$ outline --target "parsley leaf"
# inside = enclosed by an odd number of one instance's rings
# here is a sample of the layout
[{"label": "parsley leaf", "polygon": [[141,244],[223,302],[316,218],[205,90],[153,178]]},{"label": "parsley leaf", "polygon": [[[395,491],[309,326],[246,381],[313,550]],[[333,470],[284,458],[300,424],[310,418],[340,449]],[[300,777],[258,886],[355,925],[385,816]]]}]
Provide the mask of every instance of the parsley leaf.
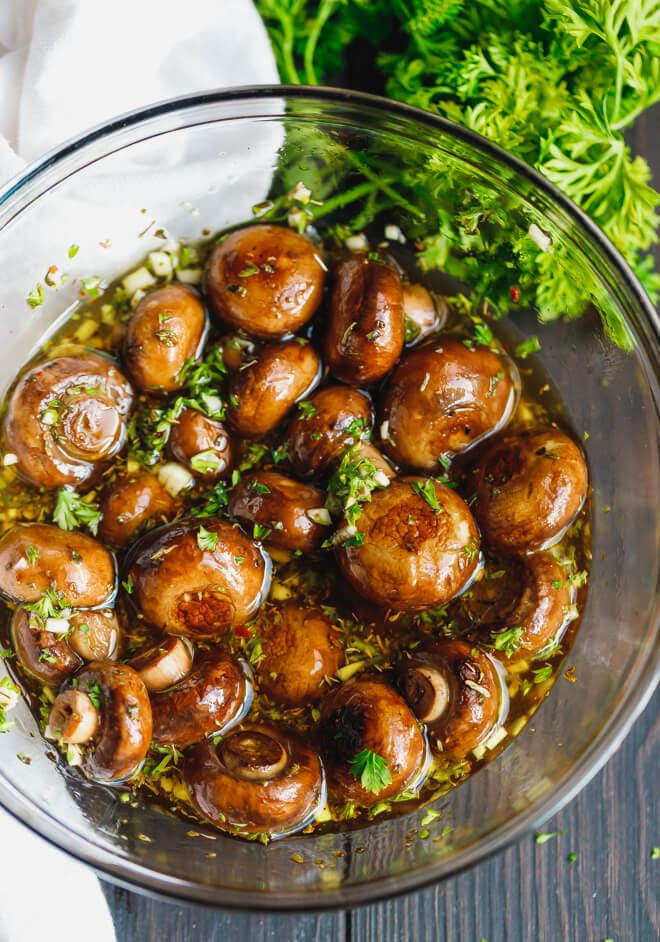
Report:
[{"label": "parsley leaf", "polygon": [[520,646],[523,631],[523,627],[512,627],[492,634],[495,649],[504,653],[507,658],[511,657]]},{"label": "parsley leaf", "polygon": [[374,793],[379,793],[392,782],[392,777],[386,760],[376,753],[368,749],[364,749],[351,758],[348,763],[351,773],[360,783],[365,790]]},{"label": "parsley leaf", "polygon": [[218,541],[218,534],[207,530],[201,524],[197,534],[197,544],[200,550],[213,552],[216,548]]},{"label": "parsley leaf", "polygon": [[102,515],[96,502],[86,500],[68,486],[58,488],[55,507],[53,511],[53,520],[62,530],[72,530],[79,526],[87,526],[93,536],[97,534]]},{"label": "parsley leaf", "polygon": [[436,514],[442,513],[444,509],[440,503],[437,496],[433,479],[427,478],[423,485],[418,481],[414,481],[410,483],[410,487],[415,494],[423,498],[424,500]]}]

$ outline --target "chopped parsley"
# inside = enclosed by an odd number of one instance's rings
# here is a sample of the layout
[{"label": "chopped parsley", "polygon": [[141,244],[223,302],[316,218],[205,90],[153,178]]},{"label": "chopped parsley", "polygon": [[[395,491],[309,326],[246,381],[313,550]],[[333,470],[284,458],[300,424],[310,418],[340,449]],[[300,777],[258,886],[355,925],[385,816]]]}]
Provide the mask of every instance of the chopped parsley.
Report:
[{"label": "chopped parsley", "polygon": [[533,671],[534,684],[541,684],[552,678],[553,668],[551,664],[545,664],[544,666]]},{"label": "chopped parsley", "polygon": [[338,467],[329,480],[327,489],[326,508],[336,516],[343,515],[348,525],[353,526],[362,513],[361,503],[370,501],[372,493],[375,489],[387,487],[389,483],[387,476],[376,468],[372,460],[358,454],[358,445],[352,445],[344,454]]},{"label": "chopped parsley", "polygon": [[303,420],[307,420],[313,417],[317,412],[316,408],[311,402],[307,401],[302,401],[298,403],[298,409],[300,416]]},{"label": "chopped parsley", "polygon": [[546,842],[559,836],[562,832],[559,831],[555,832],[542,832],[538,833],[535,837],[535,843],[539,845],[543,844]]},{"label": "chopped parsley", "polygon": [[515,356],[522,359],[526,359],[530,355],[539,351],[540,351],[541,347],[540,343],[537,337],[533,336],[526,341],[517,345],[514,349]]},{"label": "chopped parsley", "polygon": [[228,491],[227,486],[223,481],[219,481],[211,489],[204,494],[203,499],[203,503],[199,504],[192,508],[191,513],[193,517],[202,517],[215,516],[219,513],[227,506],[228,500]]},{"label": "chopped parsley", "polygon": [[438,499],[435,488],[435,482],[430,477],[422,484],[418,481],[414,481],[410,483],[411,490],[417,495],[421,497],[431,508],[437,514],[445,511]]},{"label": "chopped parsley", "polygon": [[271,493],[269,488],[264,484],[256,479],[252,479],[248,484],[248,490],[254,493],[265,495]]},{"label": "chopped parsley", "polygon": [[29,293],[26,299],[28,305],[33,309],[42,305],[44,300],[44,289],[42,284],[38,283],[33,291]]},{"label": "chopped parsley", "polygon": [[462,552],[467,558],[469,563],[473,563],[478,556],[480,547],[478,538],[474,535],[469,542],[462,548]]},{"label": "chopped parsley", "polygon": [[69,531],[79,526],[86,526],[93,535],[97,534],[100,521],[102,516],[97,503],[85,499],[69,486],[58,488],[55,507],[53,511],[53,520],[61,529]]},{"label": "chopped parsley", "polygon": [[493,642],[495,649],[504,653],[507,658],[512,656],[520,646],[523,633],[523,627],[508,628],[493,634]]},{"label": "chopped parsley", "polygon": [[216,549],[219,538],[217,533],[214,533],[207,530],[201,525],[197,533],[197,544],[200,550],[213,552]]},{"label": "chopped parsley", "polygon": [[41,622],[44,623],[50,618],[60,618],[69,609],[64,595],[53,583],[50,588],[46,589],[41,596],[36,602],[24,605],[24,609]]},{"label": "chopped parsley", "polygon": [[29,564],[34,565],[38,561],[39,557],[39,552],[37,548],[32,545],[28,545],[25,550],[25,554]]},{"label": "chopped parsley", "polygon": [[380,792],[392,783],[392,777],[386,760],[376,753],[369,749],[364,749],[351,758],[348,763],[351,774],[358,780],[364,789],[375,794]]},{"label": "chopped parsley", "polygon": [[68,258],[70,259],[74,258],[77,254],[79,250],[80,246],[74,243],[69,246],[68,253]]},{"label": "chopped parsley", "polygon": [[129,574],[128,579],[122,582],[121,584],[124,589],[128,595],[132,595],[135,587],[132,574]]},{"label": "chopped parsley", "polygon": [[490,327],[485,323],[475,323],[474,328],[474,342],[483,346],[490,346],[494,340],[494,336]]},{"label": "chopped parsley", "polygon": [[253,528],[253,538],[256,540],[262,540],[267,538],[270,534],[272,532],[270,528],[264,525],[258,523],[254,523]]}]

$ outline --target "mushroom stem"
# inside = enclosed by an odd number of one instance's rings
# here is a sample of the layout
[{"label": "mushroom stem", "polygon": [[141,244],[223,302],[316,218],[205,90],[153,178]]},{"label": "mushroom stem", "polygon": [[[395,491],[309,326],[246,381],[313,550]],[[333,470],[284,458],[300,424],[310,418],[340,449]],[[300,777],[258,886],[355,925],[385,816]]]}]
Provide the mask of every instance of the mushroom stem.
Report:
[{"label": "mushroom stem", "polygon": [[446,676],[439,670],[426,664],[406,669],[402,679],[403,692],[405,697],[419,720],[426,723],[432,723],[441,718],[447,709],[450,701],[450,688]]},{"label": "mushroom stem", "polygon": [[53,736],[68,744],[82,744],[88,742],[93,737],[97,730],[99,721],[98,711],[87,694],[77,689],[69,689],[57,696],[53,704],[49,717],[48,725]]},{"label": "mushroom stem", "polygon": [[131,661],[131,665],[138,673],[149,692],[159,692],[175,684],[187,676],[191,669],[193,660],[191,643],[179,638],[169,638],[161,644],[146,651]]},{"label": "mushroom stem", "polygon": [[250,781],[268,781],[281,774],[287,766],[289,758],[286,750],[281,742],[262,731],[252,730],[239,730],[227,736],[220,748],[221,758],[227,768],[238,778]]}]

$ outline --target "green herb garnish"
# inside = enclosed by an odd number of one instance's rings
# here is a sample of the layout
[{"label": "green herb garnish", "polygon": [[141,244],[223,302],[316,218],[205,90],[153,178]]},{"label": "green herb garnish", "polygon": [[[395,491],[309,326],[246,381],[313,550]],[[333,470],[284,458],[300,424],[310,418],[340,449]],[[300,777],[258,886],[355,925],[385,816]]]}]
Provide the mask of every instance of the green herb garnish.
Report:
[{"label": "green herb garnish", "polygon": [[210,532],[201,525],[197,533],[197,544],[200,550],[212,552],[216,549],[219,537],[217,533]]},{"label": "green herb garnish", "polygon": [[97,534],[100,521],[102,516],[97,503],[87,500],[70,487],[66,486],[58,489],[55,507],[53,511],[53,520],[61,529],[69,531],[79,526],[86,526],[93,535]]},{"label": "green herb garnish", "polygon": [[392,777],[386,760],[376,753],[369,749],[364,749],[349,760],[348,765],[352,775],[357,779],[365,790],[377,794],[392,783]]},{"label": "green herb garnish", "polygon": [[537,337],[534,336],[523,342],[515,346],[514,351],[515,356],[525,360],[530,355],[539,351],[540,351],[541,347],[540,343]]},{"label": "green herb garnish", "polygon": [[315,406],[311,402],[307,401],[302,401],[298,403],[298,409],[300,416],[303,420],[307,420],[311,418],[315,415],[317,411]]},{"label": "green herb garnish", "polygon": [[445,511],[438,499],[435,488],[435,483],[431,478],[427,478],[423,485],[418,481],[414,481],[410,483],[411,490],[417,495],[421,497],[431,508],[437,514]]},{"label": "green herb garnish", "polygon": [[511,657],[520,646],[522,636],[524,631],[522,627],[515,627],[505,629],[492,635],[495,649],[503,652],[507,658]]}]

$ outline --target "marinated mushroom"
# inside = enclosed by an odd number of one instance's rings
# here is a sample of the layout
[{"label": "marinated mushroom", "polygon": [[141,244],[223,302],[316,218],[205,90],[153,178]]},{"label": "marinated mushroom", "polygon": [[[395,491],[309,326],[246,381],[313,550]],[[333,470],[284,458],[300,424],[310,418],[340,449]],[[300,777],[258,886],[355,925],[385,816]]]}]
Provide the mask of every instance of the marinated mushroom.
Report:
[{"label": "marinated mushroom", "polygon": [[169,634],[187,636],[197,639],[216,639],[224,635],[232,626],[244,623],[257,609],[268,593],[271,573],[270,560],[266,553],[237,527],[223,520],[204,517],[203,521],[181,520],[146,534],[132,550],[127,565],[127,584],[132,587],[131,599],[149,624]]},{"label": "marinated mushroom", "polygon": [[[82,754],[81,768],[90,779],[99,782],[115,782],[125,780],[136,773],[144,760],[151,741],[152,725],[151,706],[146,688],[137,673],[128,665],[109,662],[92,662],[76,675],[75,685],[61,692],[53,704],[48,724],[51,737],[76,736],[64,740],[87,745]],[[82,698],[72,695],[72,690],[87,696]]]},{"label": "marinated mushroom", "polygon": [[345,520],[339,530],[346,535],[346,540],[337,550],[337,560],[344,575],[359,594],[381,606],[406,611],[418,611],[448,602],[467,587],[480,562],[480,545],[477,527],[467,505],[456,492],[432,478],[407,477],[392,480],[386,489],[373,492],[352,530]]},{"label": "marinated mushroom", "polygon": [[230,386],[230,404],[228,410],[228,420],[233,430],[245,437],[260,437],[272,431],[283,419],[299,399],[309,394],[318,383],[322,372],[322,366],[318,355],[310,343],[302,337],[279,343],[271,343],[264,346],[242,364],[239,370],[232,375]]},{"label": "marinated mushroom", "polygon": [[275,471],[257,471],[243,477],[233,489],[230,498],[228,508],[230,515],[237,519],[251,532],[260,533],[261,537],[276,546],[309,554],[317,550],[328,534],[329,517],[324,507],[325,495],[320,489],[294,480]]},{"label": "marinated mushroom", "polygon": [[300,830],[310,823],[325,802],[325,786],[323,769],[319,758],[313,750],[291,733],[260,725],[248,725],[232,731],[216,747],[210,739],[196,744],[186,757],[185,774],[193,802],[201,814],[219,828],[242,835],[264,834],[270,837],[282,837]]},{"label": "marinated mushroom", "polygon": [[209,258],[205,274],[205,290],[212,308],[221,321],[231,328],[242,328],[251,336],[266,340],[281,338],[300,329],[315,313],[322,299],[326,267],[316,247],[305,238],[288,228],[272,225],[256,225],[232,232],[216,246]]},{"label": "marinated mushroom", "polygon": [[[131,659],[130,664],[138,673],[150,693],[156,693],[167,689],[180,681],[190,673],[193,661],[193,654],[192,647],[188,641],[178,637],[170,637],[162,640],[159,644],[144,651]],[[154,731],[158,724],[154,713]]]},{"label": "marinated mushroom", "polygon": [[457,338],[443,337],[426,343],[404,355],[388,381],[383,401],[380,431],[385,451],[397,462],[408,467],[430,471],[437,470],[441,465],[441,459],[463,452],[503,428],[511,417],[517,403],[519,387],[515,366],[503,356],[483,346],[466,346]]},{"label": "marinated mushroom", "polygon": [[53,525],[38,523],[22,523],[16,525],[0,537],[0,594],[13,603],[35,603],[49,590],[59,594],[61,603],[78,608],[99,608],[112,602],[116,592],[116,566],[114,556],[94,538],[78,531],[64,531]]},{"label": "marinated mushroom", "polygon": [[197,291],[187,285],[169,284],[149,291],[138,304],[127,326],[123,354],[126,369],[134,385],[143,392],[166,394],[178,390],[183,384],[182,369],[187,360],[200,357],[208,328],[208,320],[204,306]]},{"label": "marinated mushroom", "polygon": [[403,291],[400,279],[394,268],[382,258],[358,254],[349,257],[338,264],[334,273],[334,282],[330,305],[329,327],[324,342],[324,356],[332,374],[339,380],[355,385],[370,384],[382,378],[395,364],[402,352],[404,341]]},{"label": "marinated mushroom", "polygon": [[498,579],[483,579],[472,587],[464,602],[468,614],[482,631],[485,640],[492,645],[507,632],[507,645],[500,644],[501,650],[496,650],[496,656],[512,661],[535,656],[559,640],[567,623],[572,597],[571,585],[563,568],[548,552],[540,552],[515,560],[509,560],[507,566],[498,570]]},{"label": "marinated mushroom", "polygon": [[318,391],[309,399],[298,403],[298,413],[291,425],[288,438],[288,455],[295,472],[302,477],[325,469],[346,448],[358,440],[367,436],[372,424],[373,416],[370,400],[366,394],[347,386],[329,386]]},{"label": "marinated mushroom", "polygon": [[404,700],[395,689],[380,679],[364,678],[334,688],[323,703],[319,724],[319,732],[330,793],[336,798],[354,802],[367,807],[397,795],[406,790],[414,790],[421,782],[427,763],[427,747],[417,720]]},{"label": "marinated mushroom", "polygon": [[121,648],[121,629],[114,610],[110,609],[103,609],[94,611],[72,611],[68,618],[70,630],[67,640],[70,647],[81,657],[87,661],[93,661],[114,660],[118,659]]},{"label": "marinated mushroom", "polygon": [[479,459],[475,471],[476,500],[473,509],[485,539],[494,549],[515,554],[549,548],[559,540],[580,511],[587,493],[588,473],[582,451],[574,441],[558,429],[550,428],[537,431],[529,431],[497,439]]},{"label": "marinated mushroom", "polygon": [[506,689],[495,665],[484,651],[463,641],[445,640],[426,644],[412,652],[411,656],[403,661],[400,671],[400,684],[404,697],[419,720],[427,725],[431,744],[446,756],[455,759],[463,758],[488,737],[495,728],[503,722],[508,706]]},{"label": "marinated mushroom", "polygon": [[222,422],[211,418],[192,408],[186,408],[181,413],[171,430],[168,442],[170,451],[173,457],[197,476],[209,481],[218,480],[230,476],[233,460],[233,450],[231,440],[227,430]]},{"label": "marinated mushroom", "polygon": [[405,338],[407,344],[414,344],[422,341],[430,334],[442,328],[446,320],[447,314],[447,306],[445,302],[436,299],[429,290],[419,283],[410,283],[403,286],[403,299]]},{"label": "marinated mushroom", "polygon": [[152,695],[153,729],[153,741],[158,744],[175,746],[182,749],[212,734],[220,734],[230,726],[240,721],[248,711],[252,698],[252,685],[245,668],[232,654],[216,649],[205,653],[186,676],[168,689]]},{"label": "marinated mushroom", "polygon": [[26,672],[43,683],[55,686],[60,684],[81,666],[82,660],[72,649],[66,639],[68,624],[65,619],[42,619],[20,606],[13,613],[10,626],[10,631],[13,647],[19,662]]},{"label": "marinated mushroom", "polygon": [[130,385],[111,358],[91,353],[78,356],[63,356],[30,368],[19,380],[10,396],[3,426],[4,450],[16,457],[16,467],[23,478],[37,486],[51,488],[66,485],[79,485],[97,478],[123,446],[126,439],[126,417],[132,405],[133,393]]},{"label": "marinated mushroom", "polygon": [[148,523],[163,523],[176,512],[176,503],[155,475],[143,470],[122,474],[114,480],[103,493],[100,506],[102,517],[99,527],[99,539],[118,547],[123,547]]},{"label": "marinated mushroom", "polygon": [[257,674],[260,688],[277,703],[290,707],[302,706],[319,701],[324,693],[324,678],[333,676],[344,661],[344,652],[340,634],[333,626],[331,620],[318,609],[306,606],[294,601],[288,601],[283,604],[269,607],[259,615],[256,629],[261,640],[262,659],[258,663]]}]

